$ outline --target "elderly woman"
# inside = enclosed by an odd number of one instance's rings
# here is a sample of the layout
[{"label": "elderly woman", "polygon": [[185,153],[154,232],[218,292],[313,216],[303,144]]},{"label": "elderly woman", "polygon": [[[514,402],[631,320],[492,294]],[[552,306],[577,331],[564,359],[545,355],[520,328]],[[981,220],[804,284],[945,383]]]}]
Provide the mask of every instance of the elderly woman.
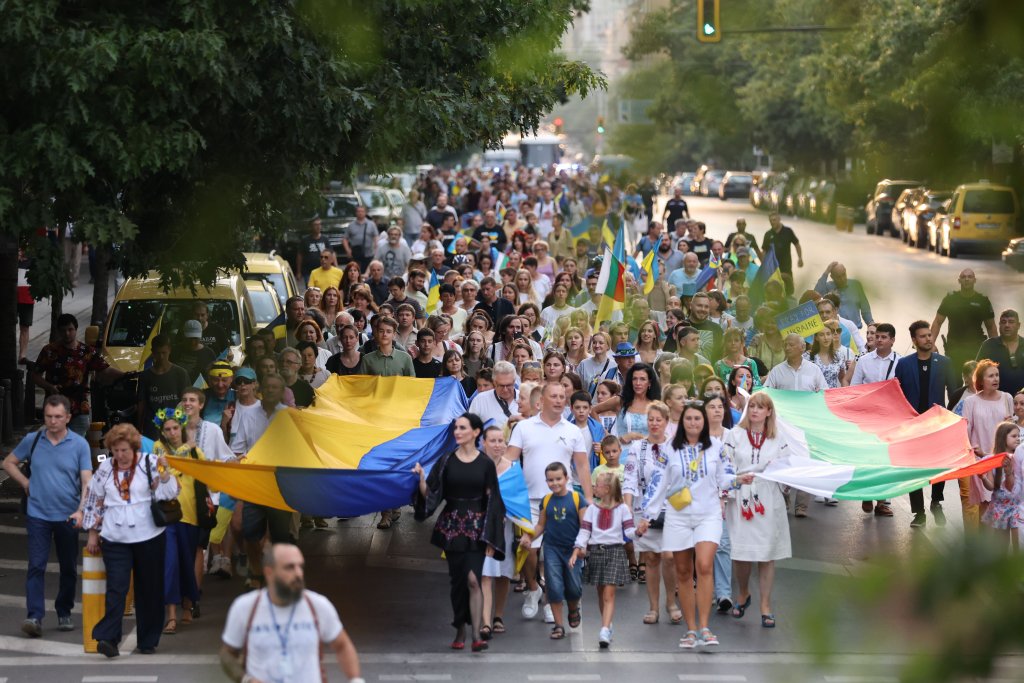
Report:
[{"label": "elderly woman", "polygon": [[316,365],[320,367],[324,367],[332,354],[325,346],[324,338],[320,327],[314,320],[304,320],[298,324],[295,330],[295,335],[297,342],[311,342],[317,346],[317,352]]},{"label": "elderly woman", "polygon": [[87,550],[94,554],[102,552],[106,573],[105,615],[93,629],[92,637],[98,641],[98,651],[108,657],[116,657],[121,639],[125,601],[133,572],[138,649],[143,654],[152,654],[159,643],[163,621],[165,541],[163,528],[155,525],[150,507],[153,500],[174,500],[179,492],[178,481],[172,476],[165,458],[141,453],[141,435],[131,424],[119,424],[111,428],[103,440],[111,456],[101,463],[89,484],[84,509],[83,527],[89,531]]},{"label": "elderly woman", "polygon": [[325,351],[313,342],[309,341],[300,341],[296,347],[300,354],[301,358],[301,362],[298,372],[299,378],[309,383],[311,387],[315,389],[325,383],[328,379],[330,374],[319,361],[318,352]]}]

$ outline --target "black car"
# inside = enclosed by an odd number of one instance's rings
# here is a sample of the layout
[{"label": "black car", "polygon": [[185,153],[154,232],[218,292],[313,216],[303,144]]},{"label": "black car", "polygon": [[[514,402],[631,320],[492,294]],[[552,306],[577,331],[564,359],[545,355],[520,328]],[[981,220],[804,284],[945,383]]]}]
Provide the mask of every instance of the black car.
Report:
[{"label": "black car", "polygon": [[719,186],[718,193],[719,198],[724,201],[730,198],[748,198],[753,184],[753,176],[749,173],[729,171],[725,176]]},{"label": "black car", "polygon": [[878,183],[865,208],[867,220],[867,233],[883,235],[887,232],[894,237],[898,237],[900,234],[894,222],[893,210],[896,201],[905,190],[914,188],[924,185],[923,181],[905,180],[893,180],[885,179]]},{"label": "black car", "polygon": [[929,240],[929,222],[935,218],[937,213],[944,212],[944,204],[953,194],[948,191],[924,190],[916,197],[914,205],[904,212],[904,229],[907,235],[907,243],[921,249],[930,247]]}]

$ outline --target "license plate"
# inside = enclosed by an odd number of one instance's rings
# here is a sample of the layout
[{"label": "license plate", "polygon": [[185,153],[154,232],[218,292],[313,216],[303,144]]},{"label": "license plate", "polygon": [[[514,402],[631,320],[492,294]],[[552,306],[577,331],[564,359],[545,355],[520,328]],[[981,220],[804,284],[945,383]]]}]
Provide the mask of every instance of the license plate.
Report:
[{"label": "license plate", "polygon": [[979,223],[975,225],[979,229],[997,229],[1003,226],[999,223]]}]

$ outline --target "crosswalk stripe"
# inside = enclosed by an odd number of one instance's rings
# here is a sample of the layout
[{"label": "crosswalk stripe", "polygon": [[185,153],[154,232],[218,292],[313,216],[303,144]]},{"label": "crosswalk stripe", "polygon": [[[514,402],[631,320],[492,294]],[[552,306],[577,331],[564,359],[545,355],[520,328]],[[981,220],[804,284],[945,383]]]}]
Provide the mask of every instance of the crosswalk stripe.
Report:
[{"label": "crosswalk stripe", "polygon": [[743,683],[747,681],[747,677],[742,675],[734,675],[722,674],[718,675],[710,674],[679,674],[677,678],[681,681],[686,681],[696,683],[700,682],[705,683]]},{"label": "crosswalk stripe", "polygon": [[[24,595],[16,595],[0,594],[0,607],[8,607],[25,608],[26,604]],[[45,609],[49,612],[55,612],[54,601],[50,600],[45,600]],[[81,608],[80,604],[76,604],[72,609],[72,613],[77,614],[81,614]]]},{"label": "crosswalk stripe", "polygon": [[452,680],[451,674],[380,674],[378,680],[385,681],[448,681]]},{"label": "crosswalk stripe", "polygon": [[85,676],[81,679],[82,683],[156,683],[158,680],[158,676],[137,676],[97,675]]},{"label": "crosswalk stripe", "polygon": [[[0,559],[0,569],[20,571],[28,571],[28,560],[16,560]],[[60,573],[59,564],[55,562],[51,562],[46,565],[46,573]],[[80,575],[83,570],[80,565],[76,567]]]}]

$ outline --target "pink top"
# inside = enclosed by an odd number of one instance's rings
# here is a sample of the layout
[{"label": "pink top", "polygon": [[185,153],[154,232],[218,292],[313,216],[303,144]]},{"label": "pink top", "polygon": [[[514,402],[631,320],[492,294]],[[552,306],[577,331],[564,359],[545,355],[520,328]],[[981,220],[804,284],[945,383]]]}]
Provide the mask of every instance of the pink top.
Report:
[{"label": "pink top", "polygon": [[[999,424],[1013,414],[1013,404],[1011,395],[1005,392],[1000,392],[996,400],[987,400],[976,394],[971,394],[964,399],[963,408],[963,415],[968,424],[968,434],[971,445],[978,448],[987,455],[992,454],[996,429]],[[991,491],[986,490],[978,476],[972,476],[970,482],[969,503],[974,504],[991,501]]]}]

